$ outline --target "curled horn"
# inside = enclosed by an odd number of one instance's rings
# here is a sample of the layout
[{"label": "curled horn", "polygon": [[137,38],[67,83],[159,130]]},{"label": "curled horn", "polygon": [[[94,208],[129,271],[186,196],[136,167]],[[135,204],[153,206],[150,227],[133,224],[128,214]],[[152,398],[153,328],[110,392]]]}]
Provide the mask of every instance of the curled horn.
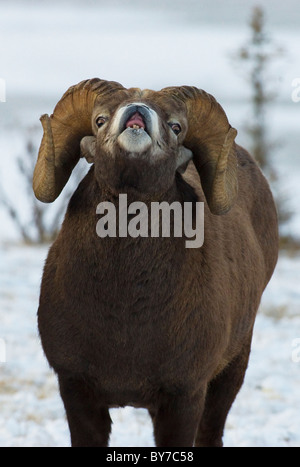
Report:
[{"label": "curled horn", "polygon": [[93,134],[91,120],[92,112],[96,99],[102,96],[106,96],[113,91],[125,89],[119,83],[102,80],[95,78],[94,79],[83,81],[76,85],[69,88],[57,104],[52,115],[50,117],[46,114],[40,118],[43,128],[43,136],[39,151],[38,157],[33,176],[33,189],[36,197],[41,201],[48,203],[52,202],[58,197],[68,180],[74,167],[77,163],[80,157],[80,140],[85,136]]},{"label": "curled horn", "polygon": [[237,172],[237,163],[234,140],[237,134],[236,130],[230,126],[229,122],[223,109],[214,97],[202,90],[188,86],[172,87],[163,89],[162,92],[166,93],[176,100],[185,103],[187,111],[188,130],[183,145],[193,152],[193,161],[199,173],[203,190],[210,210],[214,214],[224,214],[230,210],[236,198],[238,189]]}]

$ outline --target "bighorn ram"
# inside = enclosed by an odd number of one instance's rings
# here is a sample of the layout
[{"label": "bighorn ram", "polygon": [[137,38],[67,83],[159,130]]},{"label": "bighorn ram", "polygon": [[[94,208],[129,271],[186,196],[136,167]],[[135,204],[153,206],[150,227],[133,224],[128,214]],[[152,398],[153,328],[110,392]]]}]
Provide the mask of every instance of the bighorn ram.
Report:
[{"label": "bighorn ram", "polygon": [[[33,186],[36,197],[44,202],[53,202],[61,192],[81,155],[93,164],[71,198],[61,230],[48,255],[43,276],[38,314],[39,332],[46,357],[58,376],[60,391],[65,407],[73,446],[107,446],[111,427],[109,407],[129,405],[147,408],[153,421],[156,446],[221,446],[224,426],[228,412],[242,384],[248,361],[255,317],[263,291],[272,275],[277,259],[277,217],[272,196],[265,178],[249,154],[235,143],[236,130],[231,127],[223,109],[211,95],[192,86],[170,87],[157,91],[125,88],[116,83],[93,78],[71,87],[56,105],[53,115],[41,117],[44,132],[34,173]],[[202,248],[186,248],[184,235],[156,236],[99,236],[96,231],[98,203],[109,202],[118,208],[119,194],[126,194],[128,203],[140,201],[150,207],[151,202],[192,203],[195,208],[204,201],[204,242]]]}]

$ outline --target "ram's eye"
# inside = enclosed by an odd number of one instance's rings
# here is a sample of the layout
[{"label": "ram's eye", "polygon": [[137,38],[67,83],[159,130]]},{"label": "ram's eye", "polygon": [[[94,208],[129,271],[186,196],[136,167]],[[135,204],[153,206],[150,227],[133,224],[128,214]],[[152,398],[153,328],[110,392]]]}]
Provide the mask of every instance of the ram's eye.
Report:
[{"label": "ram's eye", "polygon": [[106,122],[106,118],[101,116],[100,116],[98,117],[97,117],[95,122],[96,122],[97,127],[99,128]]},{"label": "ram's eye", "polygon": [[170,126],[172,130],[175,134],[177,136],[181,131],[181,126],[177,123],[169,123]]}]

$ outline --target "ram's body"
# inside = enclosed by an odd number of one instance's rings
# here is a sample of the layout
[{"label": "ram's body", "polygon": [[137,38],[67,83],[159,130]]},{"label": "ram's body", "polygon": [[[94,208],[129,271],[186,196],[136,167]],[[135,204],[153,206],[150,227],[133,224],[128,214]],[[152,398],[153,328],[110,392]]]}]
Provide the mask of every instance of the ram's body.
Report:
[{"label": "ram's body", "polygon": [[[57,373],[71,431],[72,445],[107,445],[110,428],[109,407],[129,405],[148,408],[153,419],[156,444],[162,446],[220,445],[226,416],[243,380],[248,360],[255,317],[263,291],[271,276],[277,260],[277,223],[274,203],[267,183],[254,161],[244,149],[234,145],[237,168],[238,193],[233,206],[226,215],[211,214],[201,185],[199,175],[192,160],[183,175],[176,173],[172,182],[155,194],[138,191],[131,175],[126,172],[126,188],[112,189],[98,181],[103,176],[96,162],[79,186],[71,199],[61,231],[50,250],[43,275],[39,311],[39,328],[44,349],[50,364]],[[185,237],[155,238],[150,237],[99,238],[96,232],[96,206],[103,201],[111,201],[118,207],[118,193],[124,191],[128,194],[128,202],[140,200],[150,207],[151,201],[205,202],[204,243],[201,248],[185,248]],[[189,147],[195,152],[192,142]]]}]

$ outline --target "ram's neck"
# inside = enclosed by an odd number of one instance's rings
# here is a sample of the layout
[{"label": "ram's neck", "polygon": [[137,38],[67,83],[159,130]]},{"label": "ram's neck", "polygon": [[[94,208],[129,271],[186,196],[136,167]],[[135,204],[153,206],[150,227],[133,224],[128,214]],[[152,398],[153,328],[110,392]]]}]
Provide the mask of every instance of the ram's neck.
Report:
[{"label": "ram's neck", "polygon": [[[173,249],[180,245],[193,247],[190,238],[197,237],[196,233],[202,226],[197,225],[199,208],[196,195],[192,187],[182,179],[181,175],[177,175],[172,186],[164,193],[153,195],[140,193],[133,188],[129,188],[124,192],[112,190],[106,187],[99,187],[91,170],[80,184],[70,201],[66,217],[65,228],[74,230],[70,234],[73,238],[75,229],[77,235],[82,236],[78,244],[91,242],[92,237],[96,249],[122,247],[127,248],[131,245],[140,249],[152,247]],[[79,219],[83,219],[84,228],[77,228]],[[146,237],[155,241],[145,241]],[[194,247],[200,246],[196,242]]]}]

